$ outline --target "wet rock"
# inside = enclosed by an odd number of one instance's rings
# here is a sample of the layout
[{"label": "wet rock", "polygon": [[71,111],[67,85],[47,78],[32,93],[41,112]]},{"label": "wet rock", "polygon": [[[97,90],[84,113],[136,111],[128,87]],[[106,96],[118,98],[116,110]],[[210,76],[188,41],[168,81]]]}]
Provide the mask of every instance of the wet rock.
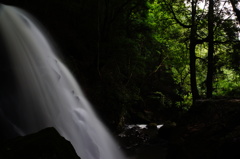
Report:
[{"label": "wet rock", "polygon": [[60,135],[54,128],[47,128],[45,129],[40,131],[36,133],[28,135],[23,137],[19,137],[0,143],[0,158],[7,159],[17,159],[21,158],[28,159],[68,159],[66,158],[73,159],[80,159],[80,158],[76,153],[71,143],[61,136]]},{"label": "wet rock", "polygon": [[166,122],[165,122],[163,126],[158,130],[158,136],[164,139],[169,140],[170,140],[170,137],[171,139],[174,134],[175,136],[176,130],[176,123],[174,122],[168,121]]}]

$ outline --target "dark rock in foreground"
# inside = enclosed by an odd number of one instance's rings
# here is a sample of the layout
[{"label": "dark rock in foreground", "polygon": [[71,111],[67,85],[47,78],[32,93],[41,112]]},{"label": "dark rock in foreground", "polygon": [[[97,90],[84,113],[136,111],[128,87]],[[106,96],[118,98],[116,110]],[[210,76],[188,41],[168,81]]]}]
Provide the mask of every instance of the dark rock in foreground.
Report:
[{"label": "dark rock in foreground", "polygon": [[60,135],[54,128],[47,128],[45,129],[40,131],[40,132],[22,137],[18,137],[0,144],[0,158],[5,159],[17,159],[21,158],[28,159],[80,159],[80,158],[76,153],[71,143],[61,136]]}]

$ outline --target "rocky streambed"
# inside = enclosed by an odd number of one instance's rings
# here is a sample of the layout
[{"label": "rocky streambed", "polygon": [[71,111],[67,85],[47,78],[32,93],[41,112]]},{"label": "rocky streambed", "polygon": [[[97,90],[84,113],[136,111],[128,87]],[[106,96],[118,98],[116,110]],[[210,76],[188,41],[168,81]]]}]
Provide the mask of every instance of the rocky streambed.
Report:
[{"label": "rocky streambed", "polygon": [[131,159],[236,159],[240,158],[240,105],[239,100],[204,100],[198,101],[197,105],[194,107],[178,121],[167,121],[162,127],[158,129],[156,124],[150,124],[144,128],[137,126],[132,127],[125,130],[121,133],[119,137],[125,151]]}]

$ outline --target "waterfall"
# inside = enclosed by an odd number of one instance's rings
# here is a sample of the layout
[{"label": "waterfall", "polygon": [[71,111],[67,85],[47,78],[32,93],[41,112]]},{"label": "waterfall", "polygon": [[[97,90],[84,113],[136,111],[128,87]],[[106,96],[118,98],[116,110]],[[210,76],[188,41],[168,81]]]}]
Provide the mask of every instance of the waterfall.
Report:
[{"label": "waterfall", "polygon": [[109,133],[104,126],[99,120],[82,92],[80,87],[68,69],[60,60],[56,51],[53,47],[47,35],[39,24],[31,15],[20,9],[12,6],[0,5],[0,52],[0,68],[1,77],[0,84],[0,126],[3,136],[12,137],[19,135],[26,135],[38,131],[47,127],[55,127],[59,132],[63,136],[72,143],[78,155],[83,159],[122,159],[124,158],[117,145]]}]

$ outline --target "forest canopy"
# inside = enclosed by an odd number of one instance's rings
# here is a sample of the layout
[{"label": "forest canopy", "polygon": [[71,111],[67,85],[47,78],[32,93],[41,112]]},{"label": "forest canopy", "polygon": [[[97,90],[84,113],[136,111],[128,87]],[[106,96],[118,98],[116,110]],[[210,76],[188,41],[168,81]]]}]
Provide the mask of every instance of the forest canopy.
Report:
[{"label": "forest canopy", "polygon": [[151,0],[139,1],[135,0],[129,1],[116,1],[107,0],[99,2],[98,11],[98,51],[97,68],[100,78],[110,84],[111,88],[107,89],[109,96],[115,94],[114,98],[122,105],[116,107],[122,110],[121,117],[126,117],[130,110],[155,111],[161,111],[165,108],[173,107],[186,110],[198,99],[203,98],[223,98],[228,97],[235,98],[239,98],[239,41],[239,3],[235,1],[223,1],[219,0],[215,1],[193,0],[189,1],[183,0]]}]

